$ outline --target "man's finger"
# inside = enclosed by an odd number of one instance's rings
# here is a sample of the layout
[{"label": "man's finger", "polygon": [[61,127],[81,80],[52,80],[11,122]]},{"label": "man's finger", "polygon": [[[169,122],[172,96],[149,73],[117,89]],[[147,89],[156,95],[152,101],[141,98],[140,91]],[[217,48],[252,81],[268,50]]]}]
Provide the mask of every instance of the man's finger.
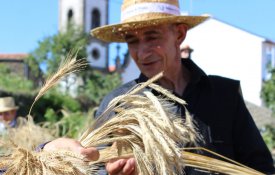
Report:
[{"label": "man's finger", "polygon": [[121,174],[125,175],[129,175],[133,173],[135,169],[135,162],[134,158],[129,158],[131,159],[128,159],[124,167],[123,168],[122,173]]},{"label": "man's finger", "polygon": [[126,159],[121,159],[117,160],[110,160],[106,165],[106,169],[110,175],[112,175],[120,173],[125,165],[127,161]]}]

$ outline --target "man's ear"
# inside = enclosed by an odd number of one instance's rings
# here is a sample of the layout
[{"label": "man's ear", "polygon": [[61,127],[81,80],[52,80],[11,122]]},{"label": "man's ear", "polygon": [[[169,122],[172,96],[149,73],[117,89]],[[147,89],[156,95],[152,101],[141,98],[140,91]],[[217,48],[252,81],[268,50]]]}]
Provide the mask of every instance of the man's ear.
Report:
[{"label": "man's ear", "polygon": [[188,27],[186,24],[177,24],[176,27],[178,35],[177,36],[177,43],[179,47],[181,44],[185,39],[187,33]]}]

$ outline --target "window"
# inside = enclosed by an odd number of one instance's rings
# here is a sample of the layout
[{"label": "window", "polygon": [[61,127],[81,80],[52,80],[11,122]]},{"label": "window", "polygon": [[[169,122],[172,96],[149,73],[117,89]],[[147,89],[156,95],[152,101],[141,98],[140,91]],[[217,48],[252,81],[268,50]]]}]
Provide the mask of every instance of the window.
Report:
[{"label": "window", "polygon": [[263,70],[264,70],[263,75],[263,79],[266,80],[267,80],[271,78],[271,75],[270,70],[273,68],[275,68],[275,46],[273,45],[266,45],[266,47],[264,47],[264,62],[263,67],[264,65]]},{"label": "window", "polygon": [[91,53],[91,54],[93,58],[93,59],[98,60],[100,57],[100,53],[98,49],[93,49]]},{"label": "window", "polygon": [[67,16],[68,20],[68,23],[71,23],[72,21],[73,16],[73,12],[71,8],[68,12]]},{"label": "window", "polygon": [[92,29],[100,26],[100,11],[99,10],[95,8],[95,9],[92,10],[92,14],[90,15],[92,15],[91,28]]}]

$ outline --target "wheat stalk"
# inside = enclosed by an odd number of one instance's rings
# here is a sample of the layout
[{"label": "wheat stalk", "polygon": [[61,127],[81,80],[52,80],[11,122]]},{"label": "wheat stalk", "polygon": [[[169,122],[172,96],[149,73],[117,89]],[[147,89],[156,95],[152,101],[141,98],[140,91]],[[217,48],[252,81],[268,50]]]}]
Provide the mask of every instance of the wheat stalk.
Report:
[{"label": "wheat stalk", "polygon": [[[185,101],[178,98],[169,91],[165,90],[157,85],[151,84],[163,75],[160,74],[147,82],[138,85],[125,94],[117,97],[112,100],[105,111],[97,121],[105,121],[100,127],[96,128],[92,127],[87,129],[85,133],[81,136],[79,140],[84,147],[97,146],[108,144],[116,143],[113,147],[104,149],[100,151],[100,160],[88,164],[84,160],[82,156],[66,151],[59,150],[58,152],[35,152],[13,146],[14,150],[12,154],[5,157],[0,157],[0,168],[7,168],[6,174],[28,174],[32,175],[45,174],[74,174],[78,175],[94,173],[90,168],[90,164],[93,168],[95,164],[105,162],[114,158],[123,158],[133,156],[136,158],[138,172],[144,175],[151,175],[155,174],[164,175],[169,175],[184,174],[183,167],[188,166],[214,172],[220,172],[225,174],[260,175],[263,174],[254,170],[231,161],[231,163],[219,160],[182,150],[187,143],[195,143],[199,137],[197,133],[191,117],[187,110],[185,116],[184,120],[172,112],[174,107],[170,100],[174,101],[185,106]],[[149,86],[165,95],[165,97],[155,97],[151,91],[144,88]],[[38,94],[42,95],[47,91],[47,87]],[[54,85],[51,80],[48,86]],[[110,118],[107,122],[105,118]]]},{"label": "wheat stalk", "polygon": [[[260,172],[241,164],[231,159],[227,158],[212,151],[208,150],[204,148],[185,148],[182,150],[202,150],[212,154],[224,160],[221,160],[209,157],[194,153],[186,151],[183,151],[182,154],[183,158],[185,161],[186,166],[188,166],[204,170],[211,172],[216,172],[225,174],[230,175],[264,175],[264,174]],[[227,161],[222,161],[225,160]]]},{"label": "wheat stalk", "polygon": [[[75,153],[60,150],[56,152],[39,152],[33,151],[33,145],[37,146],[39,142],[40,143],[45,142],[45,139],[48,140],[45,136],[46,132],[44,132],[45,130],[41,132],[41,128],[33,123],[30,114],[33,106],[41,96],[43,96],[48,90],[54,86],[65,76],[71,73],[77,72],[82,70],[87,64],[86,59],[82,59],[76,60],[77,53],[70,53],[62,63],[59,67],[58,71],[48,78],[36,97],[30,108],[28,116],[28,121],[21,125],[16,128],[8,128],[8,136],[10,140],[1,137],[1,140],[5,140],[4,144],[1,144],[2,147],[8,147],[8,151],[6,151],[4,155],[0,155],[0,169],[6,169],[5,175],[24,174],[32,175],[49,174],[63,174],[67,175],[72,174],[78,175],[87,174],[94,171],[95,166],[91,166],[84,160],[82,156],[74,154]],[[40,138],[43,137],[43,140]]]},{"label": "wheat stalk", "polygon": [[54,137],[50,134],[48,130],[39,126],[35,124],[32,118],[33,117],[28,116],[28,118],[18,117],[16,122],[17,122],[16,128],[8,126],[4,135],[0,136],[1,140],[5,141],[7,146],[2,145],[2,149],[3,149],[7,150],[4,152],[9,153],[9,148],[7,142],[11,142],[15,145],[20,145],[20,147],[29,150],[33,150],[40,144],[46,140],[52,140]]},{"label": "wheat stalk", "polygon": [[[102,114],[101,118],[107,118],[115,112],[115,116],[103,124],[98,128],[89,129],[80,140],[82,144],[87,147],[116,142],[116,147],[106,148],[100,151],[100,159],[96,162],[106,162],[114,158],[122,158],[134,156],[137,162],[137,167],[140,174],[158,174],[162,175],[171,174],[184,174],[183,168],[187,166],[206,171],[215,172],[231,175],[235,174],[250,175],[262,175],[262,173],[240,164],[234,161],[219,155],[213,152],[212,153],[227,161],[224,161],[186,151],[182,151],[182,146],[188,143],[195,143],[198,136],[190,115],[186,109],[186,118],[184,121],[170,112],[171,104],[171,99],[183,105],[186,102],[176,97],[170,92],[154,84],[146,84],[168,97],[166,98],[155,97],[150,91],[140,89],[134,90],[115,98],[111,101],[106,111]],[[133,92],[139,92],[144,95],[133,94]],[[144,85],[139,85],[134,88],[145,87]],[[182,143],[176,142],[181,140]],[[196,150],[206,149],[201,148]]]},{"label": "wheat stalk", "polygon": [[71,152],[60,150],[53,152],[40,152],[30,151],[23,148],[17,147],[15,144],[13,147],[13,154],[9,156],[2,157],[0,164],[0,169],[5,168],[6,170],[5,175],[27,175],[25,174],[32,175],[55,175],[59,174],[70,175],[72,174],[77,175],[82,175],[91,173],[95,173],[94,166],[89,166],[88,162],[82,161],[84,160],[82,156],[75,154]]},{"label": "wheat stalk", "polygon": [[[182,159],[181,150],[178,145],[185,146],[187,143],[196,142],[196,129],[191,123],[191,116],[186,113],[186,119],[184,120],[176,116],[171,110],[173,105],[168,105],[168,98],[160,97],[157,98],[150,90],[143,89],[154,81],[151,80],[143,84],[140,84],[127,93],[115,98],[109,103],[108,107],[100,117],[98,120],[103,121],[115,112],[115,116],[104,123],[98,128],[91,128],[79,139],[82,145],[86,147],[95,146],[116,142],[120,147],[116,152],[120,153],[122,149],[130,149],[137,161],[137,165],[138,171],[142,174],[158,174],[162,175],[167,174],[183,174],[184,160]],[[180,100],[170,92],[166,90],[162,94],[169,94],[169,98],[182,104],[184,100]],[[98,162],[108,161],[112,156],[108,153],[107,157],[101,154]],[[163,73],[161,73],[155,77],[161,77]],[[163,108],[162,106],[166,106],[168,108]],[[160,86],[157,90],[161,90]]]},{"label": "wheat stalk", "polygon": [[42,87],[38,93],[31,106],[28,114],[29,116],[31,111],[33,107],[33,106],[39,98],[41,98],[49,89],[53,87],[63,78],[69,74],[81,71],[82,70],[87,66],[87,62],[86,59],[77,59],[77,52],[75,53],[69,53],[68,55],[60,65],[56,73],[55,73],[51,76],[49,76]]}]

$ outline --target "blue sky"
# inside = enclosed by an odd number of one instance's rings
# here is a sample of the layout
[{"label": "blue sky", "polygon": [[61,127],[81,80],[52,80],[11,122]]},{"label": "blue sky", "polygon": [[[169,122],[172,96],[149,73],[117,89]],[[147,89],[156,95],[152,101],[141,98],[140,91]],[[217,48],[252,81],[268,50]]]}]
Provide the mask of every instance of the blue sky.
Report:
[{"label": "blue sky", "polygon": [[[0,4],[0,53],[27,53],[35,49],[38,45],[38,41],[43,40],[43,38],[57,33],[58,27],[58,0],[44,0],[40,1],[36,0],[2,0]],[[191,15],[209,14],[222,21],[245,30],[252,33],[275,41],[275,0],[180,0],[180,7],[183,12],[187,12]],[[110,0],[110,8],[111,18],[109,20],[110,23],[118,23],[120,19],[119,11],[122,0]],[[113,58],[117,55],[114,52],[115,45],[113,44],[111,48],[111,58]],[[125,47],[123,46],[122,53]]]}]

